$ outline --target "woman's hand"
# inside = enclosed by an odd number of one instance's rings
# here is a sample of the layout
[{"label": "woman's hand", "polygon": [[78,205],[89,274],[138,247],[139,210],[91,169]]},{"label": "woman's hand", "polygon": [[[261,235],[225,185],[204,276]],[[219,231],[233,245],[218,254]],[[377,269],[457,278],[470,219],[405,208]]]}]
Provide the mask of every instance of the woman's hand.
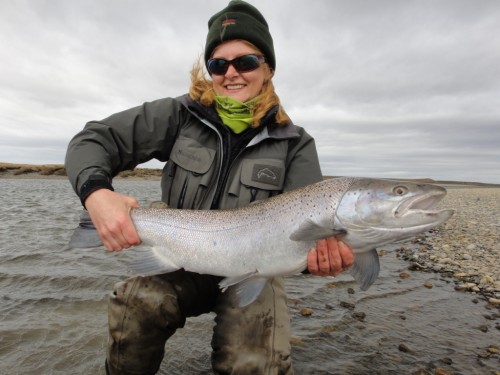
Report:
[{"label": "woman's hand", "polygon": [[107,250],[112,251],[119,251],[141,243],[130,215],[131,208],[139,208],[138,202],[132,197],[120,194],[107,189],[100,189],[90,194],[85,201],[85,206]]},{"label": "woman's hand", "polygon": [[337,276],[353,265],[354,261],[354,255],[352,249],[343,242],[334,237],[330,237],[324,240],[318,240],[316,243],[316,248],[311,249],[308,254],[307,261],[307,266],[310,273],[319,276]]}]

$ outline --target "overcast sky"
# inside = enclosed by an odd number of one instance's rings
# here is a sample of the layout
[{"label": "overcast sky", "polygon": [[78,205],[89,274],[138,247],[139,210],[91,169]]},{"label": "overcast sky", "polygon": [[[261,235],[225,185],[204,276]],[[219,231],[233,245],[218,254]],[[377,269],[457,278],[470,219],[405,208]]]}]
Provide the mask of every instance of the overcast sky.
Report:
[{"label": "overcast sky", "polygon": [[[415,178],[426,177],[437,179],[500,183],[500,0],[341,0],[250,0],[267,18],[275,43],[277,66],[275,84],[283,105],[295,123],[304,127],[315,137],[324,175]],[[189,89],[189,69],[203,52],[209,17],[227,5],[228,0],[134,0],[0,0],[0,161],[19,163],[63,163],[68,141],[90,120],[101,119],[111,114],[158,98],[181,95]],[[149,162],[146,166],[161,167],[160,162]]]}]

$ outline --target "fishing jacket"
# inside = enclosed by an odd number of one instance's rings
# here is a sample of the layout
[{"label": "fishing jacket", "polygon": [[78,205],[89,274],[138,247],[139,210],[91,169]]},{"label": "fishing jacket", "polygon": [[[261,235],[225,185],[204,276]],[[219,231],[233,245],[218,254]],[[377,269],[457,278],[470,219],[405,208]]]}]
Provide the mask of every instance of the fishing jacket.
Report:
[{"label": "fishing jacket", "polygon": [[237,135],[222,123],[213,107],[207,107],[185,95],[177,98],[164,98],[115,114],[101,121],[91,121],[69,142],[65,164],[67,174],[74,189],[83,202],[94,191],[101,188],[112,189],[112,178],[122,171],[131,169],[154,158],[166,162],[162,175],[162,200],[173,208],[202,209],[234,208],[321,180],[322,176],[314,140],[304,129],[291,123],[285,126],[279,126],[275,123],[276,107],[268,113],[257,128],[251,128]]}]

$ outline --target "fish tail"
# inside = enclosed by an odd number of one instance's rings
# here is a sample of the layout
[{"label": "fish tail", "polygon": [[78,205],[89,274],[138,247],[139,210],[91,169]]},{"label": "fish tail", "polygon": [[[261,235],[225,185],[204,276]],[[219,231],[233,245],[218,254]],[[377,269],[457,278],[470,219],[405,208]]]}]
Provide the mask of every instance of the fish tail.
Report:
[{"label": "fish tail", "polygon": [[78,227],[74,231],[67,246],[68,249],[75,248],[87,248],[98,247],[103,245],[102,241],[93,223],[87,210],[83,210]]}]

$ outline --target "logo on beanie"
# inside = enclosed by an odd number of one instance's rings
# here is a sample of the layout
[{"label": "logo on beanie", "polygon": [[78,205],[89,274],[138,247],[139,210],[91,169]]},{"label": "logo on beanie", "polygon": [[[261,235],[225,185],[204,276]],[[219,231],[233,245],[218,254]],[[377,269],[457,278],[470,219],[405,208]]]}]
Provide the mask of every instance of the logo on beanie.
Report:
[{"label": "logo on beanie", "polygon": [[224,19],[226,20],[222,20],[221,25],[223,27],[227,27],[227,26],[236,24],[236,20],[234,19]]}]

